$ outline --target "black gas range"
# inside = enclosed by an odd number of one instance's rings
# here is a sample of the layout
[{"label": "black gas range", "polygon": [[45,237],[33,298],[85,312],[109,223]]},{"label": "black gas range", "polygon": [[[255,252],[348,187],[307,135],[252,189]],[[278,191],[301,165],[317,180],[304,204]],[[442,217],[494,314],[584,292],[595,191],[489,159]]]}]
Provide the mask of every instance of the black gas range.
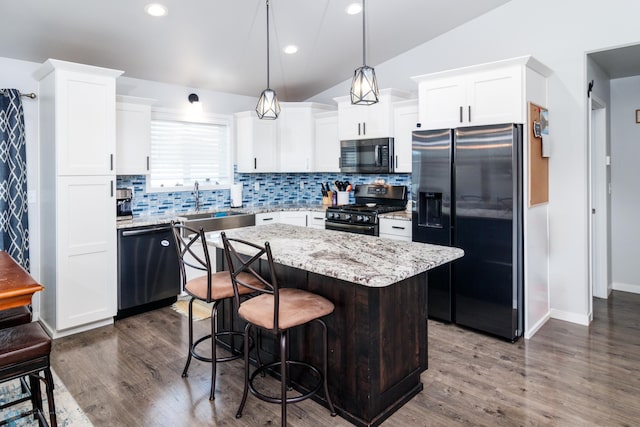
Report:
[{"label": "black gas range", "polygon": [[374,184],[365,184],[356,186],[354,192],[355,204],[332,206],[327,208],[325,216],[325,229],[343,231],[360,234],[379,236],[379,214],[397,211],[405,210],[407,202],[407,186],[380,185]]}]

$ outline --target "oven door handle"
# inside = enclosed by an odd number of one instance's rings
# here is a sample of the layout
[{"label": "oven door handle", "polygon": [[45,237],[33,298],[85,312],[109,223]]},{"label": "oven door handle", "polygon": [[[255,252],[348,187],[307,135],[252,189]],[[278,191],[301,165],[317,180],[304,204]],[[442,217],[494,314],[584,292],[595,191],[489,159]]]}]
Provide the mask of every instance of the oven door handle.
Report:
[{"label": "oven door handle", "polygon": [[357,230],[360,231],[364,230],[369,231],[375,231],[375,225],[356,225],[340,223],[334,223],[329,221],[325,221],[325,228],[328,229],[339,231]]}]

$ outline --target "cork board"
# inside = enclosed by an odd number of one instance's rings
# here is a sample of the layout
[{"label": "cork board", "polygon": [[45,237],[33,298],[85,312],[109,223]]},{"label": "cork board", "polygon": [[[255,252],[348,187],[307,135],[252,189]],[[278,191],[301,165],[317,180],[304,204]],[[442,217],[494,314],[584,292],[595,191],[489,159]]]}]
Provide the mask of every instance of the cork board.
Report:
[{"label": "cork board", "polygon": [[542,139],[534,135],[533,126],[534,122],[540,121],[540,111],[546,109],[535,104],[529,103],[528,137],[529,179],[529,207],[548,202],[549,196],[549,176],[548,172],[549,168],[548,163],[549,159],[542,156]]}]

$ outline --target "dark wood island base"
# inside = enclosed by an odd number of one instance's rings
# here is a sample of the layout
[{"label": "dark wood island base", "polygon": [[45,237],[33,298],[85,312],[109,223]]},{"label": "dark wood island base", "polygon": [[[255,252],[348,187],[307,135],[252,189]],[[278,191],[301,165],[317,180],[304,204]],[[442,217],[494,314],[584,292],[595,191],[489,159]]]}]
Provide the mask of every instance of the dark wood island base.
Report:
[{"label": "dark wood island base", "polygon": [[[377,426],[423,389],[419,374],[427,369],[427,272],[422,273],[385,287],[370,287],[278,264],[276,270],[281,285],[304,289],[323,296],[335,303],[335,312],[324,319],[328,325],[329,345],[329,362],[328,383],[333,403],[341,417],[358,426]],[[291,330],[290,350],[291,358],[301,360],[321,366],[321,331],[311,325]],[[278,346],[272,335],[263,332],[257,341],[262,362],[268,363],[278,358]],[[232,327],[237,331],[243,323],[235,314],[230,321],[229,310],[233,308],[230,303],[219,308],[218,322],[221,329]],[[292,373],[293,387],[302,390],[312,387],[309,376]],[[224,256],[221,249],[217,249],[218,270],[226,269]],[[327,407],[322,396],[316,395],[314,399]],[[233,346],[239,350],[241,343],[236,341]],[[263,262],[260,269],[268,268],[267,263]]]}]

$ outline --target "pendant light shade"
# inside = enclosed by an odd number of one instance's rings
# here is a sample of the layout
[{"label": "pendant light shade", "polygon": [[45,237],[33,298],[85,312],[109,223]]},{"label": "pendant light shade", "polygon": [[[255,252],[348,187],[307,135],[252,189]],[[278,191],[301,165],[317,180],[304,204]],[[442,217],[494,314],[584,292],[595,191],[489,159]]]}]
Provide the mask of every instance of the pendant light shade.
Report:
[{"label": "pendant light shade", "polygon": [[373,68],[366,65],[366,53],[365,30],[365,0],[362,0],[362,12],[363,24],[362,28],[363,38],[363,65],[355,70],[350,91],[351,101],[352,104],[361,104],[368,105],[378,103],[379,91],[375,71]]},{"label": "pendant light shade", "polygon": [[267,87],[261,94],[256,107],[256,112],[260,120],[261,119],[265,119],[276,120],[281,110],[275,91],[269,88],[269,78],[270,77],[269,70],[269,0],[266,0],[267,33]]}]

